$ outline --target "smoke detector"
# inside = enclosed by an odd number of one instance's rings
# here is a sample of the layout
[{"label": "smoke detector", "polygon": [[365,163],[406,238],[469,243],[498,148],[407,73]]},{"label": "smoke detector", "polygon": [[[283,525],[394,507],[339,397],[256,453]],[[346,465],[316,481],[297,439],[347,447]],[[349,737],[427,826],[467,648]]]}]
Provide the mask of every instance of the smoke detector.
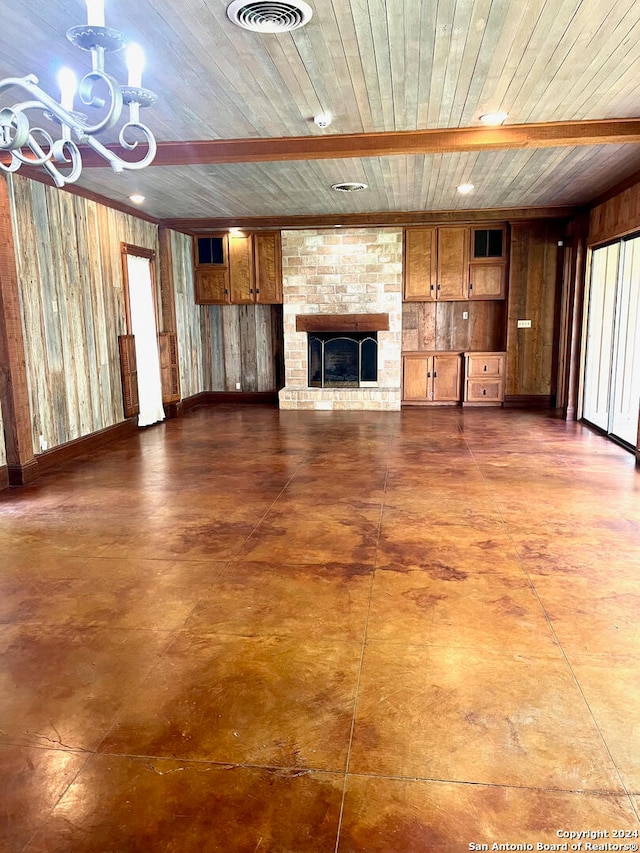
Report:
[{"label": "smoke detector", "polygon": [[332,189],[338,192],[346,192],[348,193],[361,191],[367,189],[368,185],[364,183],[360,182],[339,182],[341,183],[336,183],[331,186]]},{"label": "smoke detector", "polygon": [[227,16],[236,25],[251,31],[261,33],[279,33],[288,32],[303,26],[311,19],[313,11],[309,5],[301,0],[288,0],[284,3],[277,0],[235,0],[227,8]]},{"label": "smoke detector", "polygon": [[320,128],[323,129],[327,127],[331,124],[332,120],[332,116],[330,112],[324,112],[315,116],[314,119],[315,124]]}]

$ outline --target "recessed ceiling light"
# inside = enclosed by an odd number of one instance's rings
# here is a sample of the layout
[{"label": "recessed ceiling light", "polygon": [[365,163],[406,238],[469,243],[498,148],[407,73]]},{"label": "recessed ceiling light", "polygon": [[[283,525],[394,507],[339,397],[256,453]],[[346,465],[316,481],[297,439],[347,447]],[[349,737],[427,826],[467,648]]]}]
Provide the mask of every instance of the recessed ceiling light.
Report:
[{"label": "recessed ceiling light", "polygon": [[235,0],[227,8],[227,16],[236,25],[254,32],[263,33],[281,33],[290,31],[303,26],[312,18],[313,11],[309,5],[301,0],[252,0]]},{"label": "recessed ceiling light", "polygon": [[140,194],[134,194],[130,196],[129,195],[130,202],[131,201],[136,204],[142,204],[145,200],[145,196],[144,196]]},{"label": "recessed ceiling light", "polygon": [[368,188],[367,184],[360,182],[340,182],[332,185],[331,186],[332,189],[339,192],[356,192],[364,190]]},{"label": "recessed ceiling light", "polygon": [[462,184],[457,187],[458,192],[462,194],[468,194],[474,190],[474,185],[469,183],[465,184]]},{"label": "recessed ceiling light", "polygon": [[484,124],[488,126],[498,126],[504,123],[508,116],[507,112],[497,112],[493,113],[488,113],[480,116],[480,121]]}]

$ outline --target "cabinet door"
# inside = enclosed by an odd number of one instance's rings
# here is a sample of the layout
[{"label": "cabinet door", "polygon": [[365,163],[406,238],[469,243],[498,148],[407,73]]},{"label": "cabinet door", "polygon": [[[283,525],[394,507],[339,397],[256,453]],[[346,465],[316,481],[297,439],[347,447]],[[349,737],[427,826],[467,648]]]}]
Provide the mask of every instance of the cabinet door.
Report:
[{"label": "cabinet door", "polygon": [[469,271],[469,299],[502,299],[505,295],[505,273],[506,269],[503,264],[481,264],[471,263]]},{"label": "cabinet door", "polygon": [[171,403],[180,401],[180,390],[178,356],[177,343],[177,337],[175,333],[160,333],[158,337],[161,373],[162,403]]},{"label": "cabinet door", "polygon": [[430,399],[431,381],[431,368],[432,358],[427,356],[403,356],[403,399],[410,401],[425,401]]},{"label": "cabinet door", "polygon": [[438,229],[437,291],[437,300],[466,300],[468,292],[469,250],[470,231],[468,227],[452,226]]},{"label": "cabinet door", "polygon": [[253,261],[252,250],[252,241],[250,236],[229,235],[229,259],[231,303],[236,304],[249,304],[255,302]]},{"label": "cabinet door", "polygon": [[459,401],[461,398],[460,380],[461,376],[461,357],[457,355],[445,355],[435,355],[433,358],[433,401]]},{"label": "cabinet door", "polygon": [[281,252],[281,239],[280,232],[254,233],[255,289],[257,303],[277,304],[282,302],[282,275]]},{"label": "cabinet door", "polygon": [[408,301],[422,301],[435,299],[436,256],[437,246],[437,228],[413,228],[404,230],[404,299]]},{"label": "cabinet door", "polygon": [[216,267],[213,266],[208,268],[203,268],[195,271],[195,300],[196,304],[206,304],[229,303],[229,271],[226,266]]}]

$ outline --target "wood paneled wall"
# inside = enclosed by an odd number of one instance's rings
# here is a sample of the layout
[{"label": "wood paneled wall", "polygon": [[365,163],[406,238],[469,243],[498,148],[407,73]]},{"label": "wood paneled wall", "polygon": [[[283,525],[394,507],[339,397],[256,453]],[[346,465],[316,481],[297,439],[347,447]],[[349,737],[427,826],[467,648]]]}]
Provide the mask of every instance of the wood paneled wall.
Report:
[{"label": "wood paneled wall", "polygon": [[[560,277],[558,245],[564,234],[564,222],[556,220],[544,220],[530,223],[512,223],[508,309],[507,354],[507,374],[506,395],[520,397],[551,397],[555,394],[557,347],[557,299]],[[517,319],[531,319],[531,328],[517,329]]]},{"label": "wood paneled wall", "polygon": [[175,295],[176,329],[178,339],[180,382],[183,399],[210,389],[207,378],[211,368],[207,366],[208,335],[205,312],[202,306],[196,305],[194,300],[192,243],[192,237],[176,232],[171,232],[171,241]]},{"label": "wood paneled wall", "polygon": [[640,230],[640,182],[617,194],[612,198],[598,205],[591,210],[589,226],[588,245],[593,246]]},{"label": "wood paneled wall", "polygon": [[[4,432],[4,426],[2,410],[0,405],[0,467],[6,466],[7,461],[6,450]],[[1,488],[1,482],[0,485]]]},{"label": "wood paneled wall", "polygon": [[234,392],[238,382],[243,392],[272,391],[282,386],[282,305],[196,305],[194,301],[193,268],[191,237],[172,231],[172,251],[176,297],[176,317],[180,355],[180,373],[182,394],[184,398],[206,391]]},{"label": "wood paneled wall", "polygon": [[157,226],[100,205],[87,199],[57,190],[19,176],[10,176],[9,184],[19,283],[23,308],[24,334],[32,418],[32,435],[36,454],[45,446],[51,448],[112,425],[123,420],[123,410],[117,337],[126,331],[120,244],[125,242],[157,251]]},{"label": "wood paneled wall", "polygon": [[[403,351],[430,351],[434,350],[451,351],[502,351],[505,347],[505,329],[506,301],[412,302],[404,302],[403,307],[403,324],[402,347]],[[463,312],[468,313],[468,319],[463,319]]]}]

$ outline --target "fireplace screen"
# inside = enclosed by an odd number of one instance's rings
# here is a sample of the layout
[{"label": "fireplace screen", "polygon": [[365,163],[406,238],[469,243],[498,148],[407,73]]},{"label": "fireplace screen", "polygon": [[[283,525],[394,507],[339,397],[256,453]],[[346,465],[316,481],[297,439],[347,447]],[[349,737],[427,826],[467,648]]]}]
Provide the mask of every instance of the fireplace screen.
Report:
[{"label": "fireplace screen", "polygon": [[377,333],[308,333],[308,344],[309,386],[335,388],[358,387],[364,382],[375,382],[377,378]]}]

